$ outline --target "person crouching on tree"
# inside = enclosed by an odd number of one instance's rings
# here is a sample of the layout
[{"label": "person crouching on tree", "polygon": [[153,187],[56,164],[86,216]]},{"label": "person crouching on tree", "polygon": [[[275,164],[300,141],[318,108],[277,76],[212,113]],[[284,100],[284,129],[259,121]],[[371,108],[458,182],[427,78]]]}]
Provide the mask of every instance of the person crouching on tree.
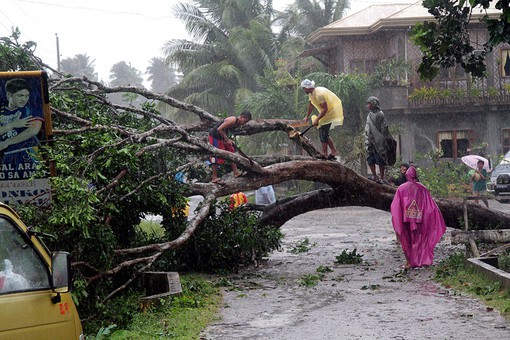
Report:
[{"label": "person crouching on tree", "polygon": [[[229,137],[235,129],[247,123],[251,120],[251,113],[248,111],[244,111],[237,117],[234,116],[225,118],[225,119],[217,123],[209,132],[209,140],[210,144],[220,149],[231,152],[235,152],[233,142]],[[214,156],[210,158],[212,168],[212,177],[211,182],[221,184],[225,183],[218,177],[218,165],[224,164],[225,160]],[[235,177],[241,176],[236,164],[231,161],[231,167]]]}]

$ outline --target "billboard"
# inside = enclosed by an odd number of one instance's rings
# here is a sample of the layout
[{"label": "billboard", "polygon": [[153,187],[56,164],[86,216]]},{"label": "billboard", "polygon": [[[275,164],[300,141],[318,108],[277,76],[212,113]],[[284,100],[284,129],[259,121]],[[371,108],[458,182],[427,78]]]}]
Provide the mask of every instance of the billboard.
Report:
[{"label": "billboard", "polygon": [[29,201],[39,205],[49,205],[51,196],[49,175],[36,177],[36,171],[39,164],[44,161],[41,157],[39,150],[41,145],[49,143],[52,139],[51,118],[47,80],[47,74],[42,71],[25,71],[21,72],[0,72],[0,157],[1,161],[0,172],[0,202],[12,205],[23,203]]}]

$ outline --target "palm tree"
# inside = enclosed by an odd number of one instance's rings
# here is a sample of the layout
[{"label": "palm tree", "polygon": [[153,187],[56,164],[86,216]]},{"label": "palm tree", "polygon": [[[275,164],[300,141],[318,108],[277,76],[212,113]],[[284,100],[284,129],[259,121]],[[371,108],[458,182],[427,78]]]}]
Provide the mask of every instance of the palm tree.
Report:
[{"label": "palm tree", "polygon": [[175,16],[183,21],[189,34],[193,37],[194,41],[174,40],[167,42],[164,49],[169,63],[178,67],[184,74],[182,81],[171,91],[171,95],[214,112],[228,112],[233,110],[236,93],[241,89],[257,90],[256,75],[262,75],[265,68],[271,68],[274,64],[277,52],[277,44],[272,30],[269,16],[272,11],[271,0],[264,8],[259,0],[197,0],[191,3],[180,3],[174,7]]},{"label": "palm tree", "polygon": [[163,58],[151,58],[150,64],[147,68],[146,72],[149,76],[148,80],[151,81],[151,90],[157,92],[162,93],[166,93],[172,87],[178,83],[177,77],[175,73],[175,70],[168,66],[168,65]]},{"label": "palm tree", "polygon": [[306,37],[314,31],[342,18],[345,12],[350,6],[349,0],[295,0],[294,4],[289,5],[286,10],[278,15],[275,21],[282,26],[281,33],[292,36]]},{"label": "palm tree", "polygon": [[[143,87],[143,82],[142,73],[137,69],[124,61],[120,61],[113,65],[110,71],[110,83],[109,85],[113,87],[118,86],[128,86]],[[141,97],[136,95],[128,95],[124,93],[113,93],[108,95],[108,98],[113,102],[117,104],[124,104],[127,102],[135,106],[140,106],[142,103]]]},{"label": "palm tree", "polygon": [[86,54],[78,54],[71,58],[66,58],[61,61],[61,68],[62,72],[71,74],[75,76],[82,76],[86,77],[91,80],[98,81],[98,75],[95,71],[94,66],[95,59],[91,61],[89,56],[85,53]]},{"label": "palm tree", "polygon": [[143,87],[143,79],[140,71],[124,61],[120,61],[113,65],[110,71],[110,86],[125,86],[127,85],[139,87]]}]

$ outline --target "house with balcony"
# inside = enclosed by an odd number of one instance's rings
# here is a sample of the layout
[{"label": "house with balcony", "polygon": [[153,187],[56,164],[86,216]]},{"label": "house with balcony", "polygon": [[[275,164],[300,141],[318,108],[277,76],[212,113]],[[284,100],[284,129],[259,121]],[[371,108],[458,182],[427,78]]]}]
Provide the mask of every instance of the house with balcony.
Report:
[{"label": "house with balcony", "polygon": [[[413,70],[393,79],[389,78],[387,84],[374,93],[380,100],[389,124],[398,126],[400,133],[398,137],[402,161],[413,161],[416,153],[426,153],[438,149],[442,150],[442,159],[456,160],[483,144],[487,155],[501,155],[510,150],[510,45],[506,44],[496,47],[486,58],[488,74],[487,79],[479,80],[471,78],[460,67],[444,71],[431,82],[422,82],[416,70],[422,58],[420,50],[410,39],[411,27],[417,23],[435,20],[419,2],[408,4],[386,4],[374,5],[330,24],[312,33],[306,40],[314,47],[305,51],[302,55],[314,55],[324,62],[332,74],[362,72],[370,74],[380,62],[391,60],[404,60]],[[485,25],[477,20],[477,14],[472,17],[469,29],[471,41],[481,48],[487,40],[488,34]],[[499,15],[495,9],[490,12]]]}]

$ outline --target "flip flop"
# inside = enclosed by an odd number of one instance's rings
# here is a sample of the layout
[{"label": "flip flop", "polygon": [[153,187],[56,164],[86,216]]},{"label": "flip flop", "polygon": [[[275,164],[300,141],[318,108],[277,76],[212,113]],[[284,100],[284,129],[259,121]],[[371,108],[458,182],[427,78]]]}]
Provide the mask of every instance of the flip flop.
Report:
[{"label": "flip flop", "polygon": [[224,181],[219,178],[216,179],[211,181],[211,183],[222,185],[226,184],[225,183]]}]

